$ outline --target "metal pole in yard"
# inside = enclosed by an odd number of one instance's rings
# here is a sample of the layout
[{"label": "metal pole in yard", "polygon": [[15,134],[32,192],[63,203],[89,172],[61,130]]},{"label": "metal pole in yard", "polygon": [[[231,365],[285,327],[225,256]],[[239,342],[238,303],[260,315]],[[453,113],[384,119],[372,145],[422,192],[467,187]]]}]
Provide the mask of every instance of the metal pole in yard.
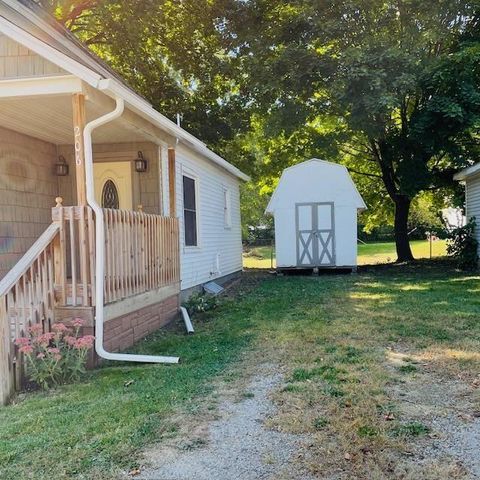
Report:
[{"label": "metal pole in yard", "polygon": [[273,270],[273,251],[274,245],[274,241],[272,238],[271,243],[271,270]]}]

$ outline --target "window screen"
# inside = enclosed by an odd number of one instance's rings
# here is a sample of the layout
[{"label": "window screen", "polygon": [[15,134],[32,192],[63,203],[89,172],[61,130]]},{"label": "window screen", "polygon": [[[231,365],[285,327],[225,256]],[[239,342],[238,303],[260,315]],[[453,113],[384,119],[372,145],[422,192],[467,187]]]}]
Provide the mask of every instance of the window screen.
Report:
[{"label": "window screen", "polygon": [[195,180],[187,176],[183,176],[183,195],[184,217],[184,234],[185,246],[197,246],[197,218],[196,203]]}]

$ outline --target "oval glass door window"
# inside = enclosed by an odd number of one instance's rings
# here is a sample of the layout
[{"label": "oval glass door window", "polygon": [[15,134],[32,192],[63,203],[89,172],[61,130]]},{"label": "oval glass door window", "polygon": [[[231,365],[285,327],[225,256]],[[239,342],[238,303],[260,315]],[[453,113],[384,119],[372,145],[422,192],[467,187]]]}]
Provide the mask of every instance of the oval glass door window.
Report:
[{"label": "oval glass door window", "polygon": [[118,190],[115,184],[112,180],[107,180],[104,184],[102,191],[102,207],[105,208],[115,209],[119,209],[119,197]]}]

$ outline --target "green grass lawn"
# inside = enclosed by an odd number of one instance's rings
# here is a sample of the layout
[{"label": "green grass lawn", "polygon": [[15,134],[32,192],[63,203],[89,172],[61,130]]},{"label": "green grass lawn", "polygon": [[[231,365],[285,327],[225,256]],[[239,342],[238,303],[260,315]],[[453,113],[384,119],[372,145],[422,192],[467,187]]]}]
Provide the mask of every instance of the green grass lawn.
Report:
[{"label": "green grass lawn", "polygon": [[[460,372],[479,375],[480,325],[480,277],[454,271],[449,262],[433,261],[411,266],[379,266],[355,275],[326,275],[318,277],[263,277],[251,288],[242,289],[234,299],[228,299],[202,320],[194,319],[196,333],[192,336],[170,331],[155,335],[137,349],[154,354],[180,355],[182,362],[179,366],[142,366],[113,364],[91,373],[85,382],[46,393],[29,393],[13,405],[0,409],[0,476],[1,480],[26,479],[108,479],[119,478],[119,469],[128,470],[137,466],[140,449],[166,434],[173,435],[178,427],[171,419],[180,409],[194,413],[212,389],[213,380],[232,369],[250,350],[255,363],[266,357],[284,367],[286,387],[276,395],[281,409],[272,421],[276,429],[312,434],[315,447],[310,460],[328,471],[329,462],[356,469],[349,478],[381,478],[383,455],[400,447],[397,432],[404,428],[401,417],[386,423],[381,412],[391,409],[386,389],[393,376],[384,363],[393,345],[399,344],[417,357],[427,356],[442,375]],[[347,463],[344,451],[357,451]],[[328,443],[331,455],[321,451]],[[370,456],[365,460],[363,450]]]},{"label": "green grass lawn", "polygon": [[[364,265],[386,263],[390,263],[396,261],[395,244],[392,242],[361,244],[358,245],[358,265]],[[256,247],[244,252],[243,263],[245,268],[271,268],[271,263],[272,247],[267,246],[263,247]],[[415,240],[410,242],[413,254],[416,259],[430,258],[430,245],[428,241],[424,240]],[[443,240],[432,242],[432,257],[440,257],[446,255],[446,242]],[[275,267],[275,258],[272,263]]]},{"label": "green grass lawn", "polygon": [[248,344],[252,337],[249,327],[250,323],[248,305],[238,309],[234,305],[218,310],[218,322],[196,324],[196,335],[186,336],[183,331],[158,333],[139,345],[136,349],[149,354],[179,355],[183,363],[174,366],[122,364],[116,363],[92,372],[84,383],[63,387],[47,393],[31,393],[17,403],[0,410],[0,476],[1,480],[20,479],[69,479],[73,478],[118,479],[118,469],[130,470],[139,464],[133,453],[149,442],[155,440],[161,431],[173,433],[177,427],[168,420],[177,407],[189,408],[192,401],[211,391],[210,380],[224,370]]}]

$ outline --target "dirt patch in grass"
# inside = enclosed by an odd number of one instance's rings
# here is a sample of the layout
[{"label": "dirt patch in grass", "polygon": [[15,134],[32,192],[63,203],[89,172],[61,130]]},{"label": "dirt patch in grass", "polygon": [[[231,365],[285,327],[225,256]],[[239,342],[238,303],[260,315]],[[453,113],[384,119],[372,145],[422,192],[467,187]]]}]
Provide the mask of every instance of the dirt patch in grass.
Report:
[{"label": "dirt patch in grass", "polygon": [[[422,438],[411,444],[410,452],[412,456],[412,461],[418,464],[418,468],[435,472],[450,471],[450,478],[480,478],[480,379],[471,372],[463,372],[445,368],[444,361],[436,364],[431,361],[420,363],[414,373],[392,385],[389,390],[392,399],[396,402],[399,416],[402,420],[400,427],[405,437],[417,436]],[[436,358],[433,356],[427,355],[422,357]],[[406,361],[411,363],[409,356]]]}]

